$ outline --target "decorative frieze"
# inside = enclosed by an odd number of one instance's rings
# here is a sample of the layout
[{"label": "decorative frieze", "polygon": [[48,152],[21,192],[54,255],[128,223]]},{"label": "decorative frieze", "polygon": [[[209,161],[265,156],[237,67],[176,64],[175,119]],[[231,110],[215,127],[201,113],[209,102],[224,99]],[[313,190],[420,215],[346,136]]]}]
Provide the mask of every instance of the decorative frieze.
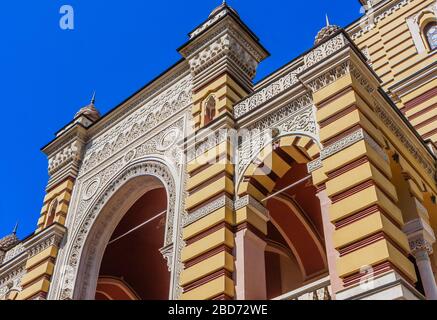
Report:
[{"label": "decorative frieze", "polygon": [[269,216],[269,212],[265,206],[264,206],[250,195],[246,195],[236,200],[234,206],[234,210],[236,211],[247,206],[251,207],[257,211],[261,214],[262,214],[267,220]]},{"label": "decorative frieze", "polygon": [[419,151],[413,144],[411,140],[406,136],[403,130],[399,127],[391,116],[381,106],[375,99],[374,104],[374,110],[377,115],[382,121],[387,128],[395,135],[404,146],[407,150],[423,168],[426,172],[432,179],[436,179],[436,170],[434,166],[428,161],[426,159],[427,156],[425,155],[426,149],[423,147],[423,151]]},{"label": "decorative frieze", "polygon": [[22,289],[21,284],[21,280],[25,273],[26,272],[24,263],[16,268],[4,275],[0,278],[0,300],[4,300],[8,294],[8,293],[12,291],[21,292]]},{"label": "decorative frieze", "polygon": [[[18,245],[7,251],[5,255],[2,263],[4,264],[12,260],[19,255],[24,252],[24,248],[23,243],[19,243]],[[1,262],[1,258],[0,260]]]},{"label": "decorative frieze", "polygon": [[394,0],[392,1],[387,1],[388,6],[384,6],[382,10],[375,11],[372,6],[368,6],[367,9],[366,15],[359,21],[357,26],[351,31],[351,39],[356,40],[362,36],[366,33],[374,29],[379,22],[400,9],[409,4],[412,0]]},{"label": "decorative frieze", "polygon": [[232,210],[233,208],[233,201],[227,196],[223,196],[219,198],[194,211],[184,216],[183,225],[185,227],[197,221],[223,207],[226,207]]},{"label": "decorative frieze", "polygon": [[345,36],[341,33],[326,42],[315,48],[303,58],[303,63],[285,75],[267,85],[239,103],[234,108],[234,118],[240,118],[252,110],[271,100],[299,82],[299,75],[309,68],[346,46],[348,42]]},{"label": "decorative frieze", "polygon": [[273,127],[276,137],[290,135],[304,135],[309,136],[318,142],[318,126],[315,114],[315,109],[312,103],[311,99],[308,95],[304,95],[281,108],[276,112],[272,113],[244,129],[248,130],[249,135],[243,138],[242,142],[239,146],[238,151],[238,175],[240,178],[244,171],[257,154],[261,152],[263,148],[272,143],[273,137]]},{"label": "decorative frieze", "polygon": [[247,75],[251,80],[255,76],[258,63],[255,59],[237,40],[227,33],[216,40],[194,56],[189,60],[191,71],[194,76],[198,74],[225,56],[233,60]]},{"label": "decorative frieze", "polygon": [[332,144],[321,150],[320,154],[320,158],[315,160],[307,164],[308,172],[310,173],[322,167],[323,166],[322,161],[345,149],[362,140],[366,141],[372,149],[378,153],[385,162],[389,162],[388,156],[377,142],[366,132],[360,128]]},{"label": "decorative frieze", "polygon": [[138,139],[148,134],[152,135],[157,132],[157,126],[169,119],[175,114],[189,106],[191,102],[191,81],[189,77],[185,77],[173,86],[162,93],[157,97],[140,108],[111,129],[107,132],[96,138],[88,145],[81,170],[80,175],[84,175],[93,168],[97,166],[110,157]]},{"label": "decorative frieze", "polygon": [[83,150],[83,144],[78,141],[73,141],[72,143],[63,148],[60,152],[56,153],[53,157],[49,159],[49,174],[52,176],[58,171],[66,165],[71,163],[79,167],[80,162],[82,158]]}]

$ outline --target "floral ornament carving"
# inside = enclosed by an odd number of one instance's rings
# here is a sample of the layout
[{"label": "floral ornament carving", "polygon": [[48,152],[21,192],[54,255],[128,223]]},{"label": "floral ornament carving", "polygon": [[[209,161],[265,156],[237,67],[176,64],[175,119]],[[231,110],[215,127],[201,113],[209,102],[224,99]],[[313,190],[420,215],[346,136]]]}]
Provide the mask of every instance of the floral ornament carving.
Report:
[{"label": "floral ornament carving", "polygon": [[309,68],[336,52],[347,45],[348,41],[343,34],[338,34],[338,35],[317,47],[303,57],[303,62],[294,69],[285,75],[267,85],[239,103],[234,108],[234,118],[240,118],[250,111],[262,105],[287,90],[294,85],[299,82],[299,75]]},{"label": "floral ornament carving", "polygon": [[318,63],[347,45],[349,42],[344,35],[341,33],[329,40],[321,44],[308,53],[308,54],[304,56],[304,60],[305,68],[306,69]]},{"label": "floral ornament carving", "polygon": [[188,106],[191,102],[191,79],[186,77],[185,78],[161,94],[156,98],[139,109],[116,125],[106,133],[93,140],[86,151],[80,174],[82,176],[92,169],[96,167],[104,161],[120,151],[140,138],[154,131],[158,125],[169,119],[175,114]]},{"label": "floral ornament carving", "polygon": [[418,162],[425,170],[428,175],[434,179],[436,179],[436,170],[432,164],[425,160],[426,156],[424,155],[425,151],[421,152],[414,146],[410,139],[406,137],[402,129],[397,125],[392,117],[374,100],[375,112],[382,121],[393,133],[410,153]]},{"label": "floral ornament carving", "polygon": [[137,159],[150,155],[161,155],[176,166],[183,163],[181,157],[182,151],[179,146],[175,146],[176,141],[182,136],[184,122],[183,118],[181,118],[164,130],[160,132],[136,147],[132,147],[125,155],[120,157],[105,168],[101,170],[93,177],[83,183],[83,188],[82,193],[78,198],[80,199],[73,223],[75,229],[80,222],[85,211],[90,205],[91,201],[97,193],[99,189],[103,186],[113,177],[126,165]]},{"label": "floral ornament carving", "polygon": [[[6,252],[4,259],[2,263],[4,264],[13,259],[25,251],[25,249],[23,245],[23,243],[20,243],[14,247]],[[1,262],[1,258],[0,260]]]},{"label": "floral ornament carving", "polygon": [[[72,299],[73,291],[71,284],[72,280],[77,273],[82,251],[86,240],[91,228],[102,209],[109,200],[121,187],[127,181],[135,177],[147,175],[153,176],[161,180],[168,190],[168,208],[166,225],[165,246],[172,244],[173,236],[173,224],[176,205],[176,190],[174,178],[166,165],[160,163],[161,162],[151,161],[133,165],[124,171],[118,176],[102,191],[100,196],[83,216],[79,224],[77,230],[71,230],[73,237],[70,241],[72,250],[67,252],[66,267],[70,273],[62,279],[61,288],[61,299]],[[96,248],[90,248],[91,252]]]},{"label": "floral ornament carving", "polygon": [[251,79],[255,76],[258,64],[254,57],[242,46],[241,46],[237,40],[228,33],[222,36],[191,58],[189,62],[190,64],[192,74],[196,75],[210,66],[222,58],[226,56],[230,58],[241,67]]},{"label": "floral ornament carving", "polygon": [[295,134],[302,134],[307,135],[318,141],[318,127],[315,115],[315,111],[311,99],[307,94],[293,101],[250,126],[245,129],[252,133],[260,133],[251,136],[247,139],[243,139],[238,151],[239,156],[238,167],[238,175],[240,178],[245,169],[254,158],[263,148],[272,142],[271,128],[277,129],[277,136],[281,136]]},{"label": "floral ornament carving", "polygon": [[59,152],[54,155],[53,157],[49,159],[49,168],[48,168],[50,176],[52,176],[61,169],[67,165],[71,163],[79,165],[82,158],[83,150],[83,144],[79,141],[74,141],[65,147]]},{"label": "floral ornament carving", "polygon": [[23,264],[7,274],[2,278],[0,280],[0,300],[2,300],[6,298],[9,292],[14,291],[21,292],[22,290],[21,284],[21,280],[25,273],[26,272],[25,265]]}]

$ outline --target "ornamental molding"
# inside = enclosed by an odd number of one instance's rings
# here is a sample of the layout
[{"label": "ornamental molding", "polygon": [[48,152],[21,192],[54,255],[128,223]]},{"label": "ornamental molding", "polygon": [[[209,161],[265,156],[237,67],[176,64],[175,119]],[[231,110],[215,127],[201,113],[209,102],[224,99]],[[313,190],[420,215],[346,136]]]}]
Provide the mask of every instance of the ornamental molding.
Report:
[{"label": "ornamental molding", "polygon": [[132,143],[148,134],[154,134],[157,130],[157,126],[174,116],[178,112],[188,107],[191,103],[191,76],[186,76],[172,87],[166,90],[151,101],[147,103],[102,135],[92,140],[88,143],[80,173],[80,177],[85,174]]},{"label": "ornamental molding", "polygon": [[183,226],[186,227],[191,224],[192,224],[197,221],[223,207],[229,208],[229,209],[233,210],[233,200],[231,199],[227,196],[223,196],[219,198],[186,215],[184,218],[183,222]]},{"label": "ornamental molding", "polygon": [[7,251],[2,262],[0,258],[0,263],[5,264],[13,259],[25,251],[25,249],[23,243],[19,243],[18,245]]},{"label": "ornamental molding", "polygon": [[20,292],[22,291],[21,280],[25,273],[26,273],[25,264],[23,264],[6,274],[1,278],[0,279],[0,300],[5,300],[9,292],[13,291]]},{"label": "ornamental molding", "polygon": [[303,62],[285,75],[267,85],[239,103],[234,108],[234,118],[240,118],[252,110],[260,106],[289,89],[291,87],[300,82],[299,77],[303,72],[318,63],[347,45],[348,41],[344,35],[341,33],[316,47],[303,58]]},{"label": "ornamental molding", "polygon": [[390,15],[412,2],[414,0],[397,0],[393,1],[387,1],[388,6],[386,5],[376,10],[372,8],[366,12],[362,19],[350,30],[349,30],[352,40],[356,40],[362,36],[366,33],[374,29],[378,23]]},{"label": "ornamental molding", "polygon": [[246,169],[259,153],[266,147],[272,144],[273,141],[281,137],[291,135],[301,135],[308,136],[318,143],[319,139],[319,128],[316,119],[316,110],[309,95],[305,95],[294,100],[278,110],[244,129],[248,130],[249,135],[243,138],[241,143],[238,148],[238,164],[237,168],[238,180],[241,180],[243,174]]},{"label": "ornamental molding", "polygon": [[190,59],[189,61],[192,74],[195,76],[212,65],[216,62],[225,57],[232,59],[247,75],[251,80],[255,77],[258,64],[257,60],[245,49],[247,48],[243,46],[233,37],[228,33],[223,35],[210,44],[205,48]]},{"label": "ornamental molding", "polygon": [[234,206],[234,210],[236,211],[240,209],[248,206],[254,209],[261,214],[264,218],[269,219],[269,210],[258,201],[250,195],[246,195],[236,200]]},{"label": "ornamental molding", "polygon": [[113,161],[104,168],[96,172],[92,171],[93,175],[85,180],[82,174],[75,184],[80,185],[79,191],[76,197],[78,200],[78,205],[71,224],[72,228],[77,228],[81,221],[86,211],[91,205],[93,200],[111,179],[113,179],[123,168],[136,161],[145,157],[153,155],[162,157],[174,167],[180,167],[183,163],[183,149],[175,144],[181,137],[182,139],[185,122],[183,117],[174,122],[166,128],[148,139],[134,145],[129,145],[130,149],[125,148],[126,151],[117,156]]},{"label": "ornamental molding", "polygon": [[375,93],[375,88],[370,82],[363,74],[360,69],[355,66],[350,60],[342,62],[340,65],[338,65],[314,79],[310,81],[306,84],[311,90],[312,92],[316,92],[343,77],[349,74],[356,79],[361,86],[370,94]]},{"label": "ornamental molding", "polygon": [[403,130],[398,126],[395,121],[381,105],[374,99],[374,110],[377,116],[381,119],[384,124],[395,136],[407,150],[425,170],[425,171],[434,181],[436,178],[436,170],[430,162],[426,160],[427,155],[425,154],[428,150],[419,151],[414,145],[411,141],[418,138],[409,139],[405,134]]},{"label": "ornamental molding", "polygon": [[381,147],[367,132],[360,128],[352,133],[346,136],[332,144],[322,149],[320,153],[320,158],[317,159],[307,164],[307,168],[309,173],[314,172],[314,171],[323,167],[322,161],[347,148],[362,140],[366,141],[373,150],[387,163],[389,163],[389,159],[387,155]]},{"label": "ornamental molding", "polygon": [[[59,299],[72,299],[75,285],[78,272],[79,264],[84,263],[82,255],[84,248],[85,242],[88,238],[91,228],[95,223],[99,215],[103,208],[117,191],[121,189],[127,181],[140,176],[150,176],[158,178],[163,184],[167,190],[168,202],[168,210],[166,220],[166,232],[164,242],[166,247],[173,243],[173,238],[174,220],[176,208],[176,186],[175,178],[166,164],[153,160],[146,160],[130,165],[113,179],[99,192],[99,196],[93,203],[81,218],[81,221],[74,227],[70,229],[70,235],[68,241],[68,247],[64,248],[62,259],[64,263],[60,262],[63,266],[64,273],[58,272],[59,278],[54,281],[52,297],[59,295]],[[87,251],[92,255],[96,254],[97,244],[92,240]],[[99,230],[104,230],[110,222],[105,220],[99,219]],[[87,258],[94,259],[93,255]],[[87,268],[86,272],[91,272]],[[83,295],[83,292],[78,293]]]},{"label": "ornamental molding", "polygon": [[411,252],[413,255],[417,255],[421,252],[425,252],[429,255],[433,254],[433,246],[430,242],[423,238],[416,238],[418,239],[410,240],[409,243],[409,247],[410,245]]},{"label": "ornamental molding", "polygon": [[224,9],[209,19],[198,28],[195,30],[189,35],[190,39],[192,39],[201,33],[216,22],[226,15],[229,11],[226,7]]},{"label": "ornamental molding", "polygon": [[187,161],[189,162],[195,159],[200,156],[204,155],[204,153],[220,144],[224,142],[228,139],[229,135],[229,130],[225,129],[220,129],[204,138],[200,139],[191,147],[187,151]]},{"label": "ornamental molding", "polygon": [[51,246],[59,247],[62,240],[63,240],[66,229],[63,225],[55,224],[50,227],[37,234],[31,239],[24,243],[24,249],[28,256],[27,258],[29,259],[43,251]]},{"label": "ornamental molding", "polygon": [[160,252],[165,260],[166,260],[168,268],[168,271],[171,272],[173,267],[173,254],[174,256],[173,244],[171,244],[167,246],[160,249]]},{"label": "ornamental molding", "polygon": [[264,59],[265,53],[261,52],[254,41],[245,36],[241,31],[241,27],[237,23],[230,19],[223,19],[223,21],[210,30],[205,36],[198,39],[194,40],[186,45],[180,52],[186,59],[190,59],[206,46],[209,46],[219,38],[225,34],[230,36],[237,41],[238,44],[258,62]]},{"label": "ornamental molding", "polygon": [[82,159],[84,149],[84,145],[82,141],[77,140],[70,143],[57,153],[49,159],[49,168],[48,166],[49,175],[52,176],[54,175],[63,168],[70,164],[78,168]]}]

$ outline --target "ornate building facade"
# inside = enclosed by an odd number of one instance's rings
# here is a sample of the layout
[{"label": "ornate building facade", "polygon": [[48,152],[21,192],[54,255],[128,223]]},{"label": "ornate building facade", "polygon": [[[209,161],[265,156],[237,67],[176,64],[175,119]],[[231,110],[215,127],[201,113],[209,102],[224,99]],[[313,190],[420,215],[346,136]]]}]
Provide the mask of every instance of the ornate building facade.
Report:
[{"label": "ornate building facade", "polygon": [[100,115],[93,101],[76,115],[42,151],[48,156],[50,178],[35,233],[20,242],[14,233],[0,240],[0,300],[63,299],[239,299],[327,300],[332,299],[437,299],[435,240],[437,225],[436,183],[437,103],[436,57],[437,35],[436,0],[360,0],[367,10],[362,18],[343,29],[329,23],[318,33],[313,47],[257,84],[253,82],[257,67],[269,54],[236,11],[224,3],[215,9],[203,23],[189,34],[189,40],[179,49],[181,60],[105,116]]}]

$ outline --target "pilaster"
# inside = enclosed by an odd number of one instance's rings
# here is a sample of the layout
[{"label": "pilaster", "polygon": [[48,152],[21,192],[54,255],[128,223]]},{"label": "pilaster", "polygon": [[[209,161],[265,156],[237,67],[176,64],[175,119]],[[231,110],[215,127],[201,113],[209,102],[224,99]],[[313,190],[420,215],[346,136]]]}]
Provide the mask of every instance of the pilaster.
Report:
[{"label": "pilaster", "polygon": [[[331,202],[329,206],[329,220],[334,226],[332,237],[333,246],[338,253],[336,260],[336,273],[342,282],[342,286],[334,286],[338,298],[345,296],[344,292],[358,291],[363,285],[391,272],[402,278],[404,283],[409,283],[408,289],[417,281],[414,266],[408,258],[410,251],[407,238],[402,231],[404,224],[402,213],[397,205],[398,197],[396,189],[391,181],[392,174],[385,148],[384,132],[380,128],[380,121],[377,117],[373,104],[375,97],[379,97],[379,80],[367,65],[364,58],[347,37],[340,33],[330,39],[341,38],[344,47],[325,59],[317,63],[301,75],[300,79],[313,93],[313,100],[317,110],[317,119],[320,129],[320,141],[323,147],[318,165],[310,164],[314,184],[325,191]],[[323,51],[332,39],[316,47],[312,52]],[[382,108],[392,108],[387,102]],[[350,298],[354,295],[345,294]]]}]

